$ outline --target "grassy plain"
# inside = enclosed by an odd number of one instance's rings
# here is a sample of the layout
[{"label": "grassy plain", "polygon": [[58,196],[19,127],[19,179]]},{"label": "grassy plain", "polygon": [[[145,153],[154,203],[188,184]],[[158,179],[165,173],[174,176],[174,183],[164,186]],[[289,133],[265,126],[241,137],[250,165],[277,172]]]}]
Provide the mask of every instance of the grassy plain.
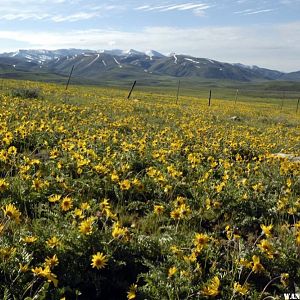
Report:
[{"label": "grassy plain", "polygon": [[[207,104],[207,85],[198,91],[183,84],[178,103],[176,104],[176,88],[137,87],[130,101],[126,99],[128,91],[124,88],[99,88],[91,86],[72,86],[66,92],[63,85],[4,80],[0,88],[0,175],[0,299],[9,299],[242,299],[282,299],[283,293],[294,292],[300,287],[300,163],[297,159],[300,155],[300,111],[296,114],[297,93],[289,94],[282,103],[282,97],[275,92],[250,96],[241,90],[236,104],[234,88],[214,86],[211,108]],[[36,89],[37,98],[29,99],[22,97],[22,91]],[[279,152],[291,155],[286,158],[275,156]],[[20,89],[16,98],[16,89]]]}]

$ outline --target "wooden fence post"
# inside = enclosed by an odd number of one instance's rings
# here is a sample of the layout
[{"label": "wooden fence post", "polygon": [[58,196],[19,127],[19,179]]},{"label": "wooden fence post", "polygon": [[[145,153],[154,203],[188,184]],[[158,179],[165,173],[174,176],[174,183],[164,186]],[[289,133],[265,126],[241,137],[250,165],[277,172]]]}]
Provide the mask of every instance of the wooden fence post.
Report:
[{"label": "wooden fence post", "polygon": [[299,105],[300,102],[300,98],[298,98],[297,104],[296,113],[298,113]]},{"label": "wooden fence post", "polygon": [[237,102],[239,92],[238,88],[236,91],[235,100],[235,105]]},{"label": "wooden fence post", "polygon": [[72,74],[74,69],[74,65],[73,64],[71,71],[66,85],[66,89],[64,90],[67,90],[71,79]]},{"label": "wooden fence post", "polygon": [[212,94],[212,90],[210,90],[209,93],[209,97],[208,106],[211,106],[211,100]]},{"label": "wooden fence post", "polygon": [[135,80],[131,88],[127,98],[129,100],[133,90],[136,84],[136,80]]},{"label": "wooden fence post", "polygon": [[180,87],[180,79],[178,82],[178,86],[176,100],[176,104],[178,104],[179,93]]},{"label": "wooden fence post", "polygon": [[284,109],[283,108],[285,97],[285,92],[284,92],[282,97],[281,106],[280,110]]}]

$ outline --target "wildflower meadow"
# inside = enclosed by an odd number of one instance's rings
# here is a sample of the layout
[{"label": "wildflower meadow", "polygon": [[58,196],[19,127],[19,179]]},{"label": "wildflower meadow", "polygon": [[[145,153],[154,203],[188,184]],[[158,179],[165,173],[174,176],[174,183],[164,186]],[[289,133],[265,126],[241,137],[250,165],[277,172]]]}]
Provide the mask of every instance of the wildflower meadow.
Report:
[{"label": "wildflower meadow", "polygon": [[[0,299],[18,299],[155,299],[159,300],[202,299],[283,299],[284,293],[298,293],[300,286],[300,116],[291,105],[282,108],[278,103],[248,100],[239,102],[217,99],[208,107],[207,100],[189,96],[181,96],[177,104],[173,95],[143,91],[134,92],[130,100],[126,99],[127,91],[111,88],[72,86],[67,90],[61,85],[6,80],[0,98]],[[22,93],[20,87],[26,90],[34,89],[34,93]]]}]

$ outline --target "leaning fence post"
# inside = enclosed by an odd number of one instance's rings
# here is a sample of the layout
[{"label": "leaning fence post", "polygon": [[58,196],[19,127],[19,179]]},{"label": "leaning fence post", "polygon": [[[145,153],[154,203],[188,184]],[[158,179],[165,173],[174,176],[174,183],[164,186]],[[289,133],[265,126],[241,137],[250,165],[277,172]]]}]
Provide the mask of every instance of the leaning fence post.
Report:
[{"label": "leaning fence post", "polygon": [[236,91],[235,100],[235,105],[237,102],[239,92],[238,88]]},{"label": "leaning fence post", "polygon": [[128,95],[127,99],[130,99],[131,94],[136,84],[136,82],[135,80],[132,86]]},{"label": "leaning fence post", "polygon": [[180,85],[180,79],[178,82],[178,86],[176,100],[176,105],[178,102],[179,95]]},{"label": "leaning fence post", "polygon": [[281,111],[283,108],[285,97],[285,93],[284,91],[281,103]]},{"label": "leaning fence post", "polygon": [[209,97],[208,106],[211,106],[211,102],[212,90],[210,90],[209,93]]},{"label": "leaning fence post", "polygon": [[68,80],[66,85],[66,89],[67,91],[71,78],[74,68],[74,65],[73,64]]},{"label": "leaning fence post", "polygon": [[299,105],[300,102],[300,98],[298,98],[297,104],[296,113],[298,113]]}]

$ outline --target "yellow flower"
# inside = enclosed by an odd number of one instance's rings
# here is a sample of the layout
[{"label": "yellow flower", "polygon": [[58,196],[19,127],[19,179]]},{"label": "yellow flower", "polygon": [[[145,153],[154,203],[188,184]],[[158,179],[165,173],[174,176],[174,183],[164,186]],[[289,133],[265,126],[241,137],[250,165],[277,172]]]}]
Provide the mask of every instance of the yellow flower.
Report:
[{"label": "yellow flower", "polygon": [[15,146],[11,146],[9,147],[7,153],[8,151],[8,154],[13,156],[17,154],[17,148]]},{"label": "yellow flower", "polygon": [[61,195],[53,194],[55,195],[52,195],[48,197],[48,201],[52,203],[58,202],[61,198]]},{"label": "yellow flower", "polygon": [[112,212],[109,208],[107,208],[102,211],[103,215],[105,215],[107,218],[108,219],[110,218],[114,220],[117,220],[117,215]]},{"label": "yellow flower", "polygon": [[247,200],[249,198],[247,192],[245,192],[242,197],[243,200]]},{"label": "yellow flower", "polygon": [[242,295],[246,295],[248,293],[249,287],[246,283],[246,285],[241,285],[240,283],[236,282],[234,284],[234,292],[235,292]]},{"label": "yellow flower", "polygon": [[109,201],[109,199],[105,198],[104,198],[100,204],[100,208],[101,210],[110,209],[111,207]]},{"label": "yellow flower", "polygon": [[139,179],[135,178],[132,182],[132,183],[136,188],[138,191],[143,191],[144,189],[144,185]]},{"label": "yellow flower", "polygon": [[225,182],[221,182],[220,184],[215,187],[216,191],[218,194],[221,193],[226,184]]},{"label": "yellow flower", "polygon": [[208,242],[209,240],[209,236],[205,234],[200,233],[196,233],[193,244],[197,247],[197,249],[201,250]]},{"label": "yellow flower", "polygon": [[35,242],[38,238],[34,236],[28,236],[23,238],[22,237],[22,241],[26,243],[27,244],[31,244]]},{"label": "yellow flower", "polygon": [[202,292],[205,296],[209,296],[214,297],[218,295],[219,294],[220,280],[216,275],[210,282],[210,284],[209,284],[205,287],[204,288]]},{"label": "yellow flower", "polygon": [[112,182],[118,182],[119,181],[119,177],[116,173],[112,173],[111,178]]},{"label": "yellow flower", "polygon": [[272,236],[271,231],[273,227],[273,225],[271,224],[268,226],[266,226],[262,224],[260,226],[263,232],[267,237],[271,237]]},{"label": "yellow flower", "polygon": [[94,224],[95,218],[93,217],[91,217],[81,222],[79,226],[79,231],[83,234],[88,235],[92,234],[93,226],[93,222]]},{"label": "yellow flower", "polygon": [[22,265],[24,264],[19,263],[19,271],[23,273],[27,272],[29,269],[29,265],[28,264]]},{"label": "yellow flower", "polygon": [[260,247],[261,252],[265,253],[269,258],[273,258],[274,257],[272,251],[272,246],[268,240],[264,239],[258,244],[259,249]]},{"label": "yellow flower", "polygon": [[46,241],[47,246],[51,248],[54,248],[59,246],[60,244],[60,240],[55,236],[54,236],[50,238]]},{"label": "yellow flower", "polygon": [[2,192],[6,190],[9,186],[9,183],[6,182],[4,178],[3,180],[1,177],[0,182],[0,192]]},{"label": "yellow flower", "polygon": [[83,219],[84,217],[83,210],[78,208],[76,208],[73,212],[72,214],[75,219],[76,217],[80,219]]},{"label": "yellow flower", "polygon": [[[296,227],[294,228],[300,229],[300,221],[299,221],[297,222],[296,222],[294,226]],[[300,202],[300,199],[299,200]]]},{"label": "yellow flower", "polygon": [[115,222],[112,228],[112,234],[113,238],[121,240],[124,239],[127,241],[129,238],[129,233],[127,228],[123,227],[120,226],[118,222]]},{"label": "yellow flower", "polygon": [[280,280],[284,287],[287,287],[288,285],[289,278],[289,274],[287,273],[282,273],[281,276]]},{"label": "yellow flower", "polygon": [[34,267],[36,268],[32,268],[31,271],[32,271],[34,275],[39,276],[43,274],[43,268],[41,267]]},{"label": "yellow flower", "polygon": [[85,203],[82,203],[80,207],[83,211],[91,209],[90,208],[90,206],[87,202],[83,202]]},{"label": "yellow flower", "polygon": [[119,183],[121,190],[129,190],[131,186],[131,182],[130,181],[126,179]]},{"label": "yellow flower", "polygon": [[300,245],[300,230],[296,235],[296,243],[299,247]]},{"label": "yellow flower", "polygon": [[64,197],[61,204],[61,207],[63,211],[67,211],[71,209],[73,206],[73,202],[71,198],[69,197]]},{"label": "yellow flower", "polygon": [[4,225],[0,223],[0,235],[1,235],[3,231],[4,233],[4,228],[5,226]]},{"label": "yellow flower", "polygon": [[106,175],[109,171],[109,169],[104,165],[99,164],[95,166],[94,165],[94,170],[98,173],[104,175]]},{"label": "yellow flower", "polygon": [[218,201],[214,201],[213,206],[215,207],[213,208],[219,209],[221,207],[221,203]]},{"label": "yellow flower", "polygon": [[49,266],[51,268],[58,265],[59,263],[59,261],[56,255],[57,254],[53,255],[53,257],[47,257],[45,260],[44,266],[45,264],[45,266]]},{"label": "yellow flower", "polygon": [[180,217],[183,218],[184,218],[190,215],[191,214],[191,210],[189,206],[185,204],[183,204],[178,208],[180,212]]},{"label": "yellow flower", "polygon": [[178,209],[176,209],[172,211],[171,211],[170,215],[172,219],[177,220],[179,220],[181,218],[181,214],[180,209],[176,208]]},{"label": "yellow flower", "polygon": [[129,288],[128,292],[127,293],[127,299],[130,300],[134,299],[136,298],[137,286],[136,284],[132,284]]},{"label": "yellow flower", "polygon": [[176,178],[181,176],[182,174],[182,172],[181,171],[177,171],[173,165],[170,166],[169,167],[168,165],[167,170],[171,177]]},{"label": "yellow flower", "polygon": [[180,277],[182,278],[187,277],[185,278],[190,277],[190,275],[188,271],[182,270],[180,272]]},{"label": "yellow flower", "polygon": [[208,197],[205,201],[205,204],[206,210],[210,210],[211,208],[211,203],[212,203],[210,199]]},{"label": "yellow flower", "polygon": [[175,245],[171,245],[173,246],[170,246],[170,250],[174,255],[178,256],[182,256],[183,253],[184,252]]},{"label": "yellow flower", "polygon": [[92,262],[91,264],[93,268],[95,268],[99,269],[104,268],[107,264],[108,258],[103,253],[97,252],[97,254],[93,255],[92,258]]},{"label": "yellow flower", "polygon": [[242,258],[241,258],[239,262],[240,265],[247,268],[252,268],[252,263],[247,260],[248,259]]},{"label": "yellow flower", "polygon": [[8,145],[12,142],[13,138],[13,134],[10,132],[6,132],[4,138],[3,137],[3,142]]},{"label": "yellow flower", "polygon": [[32,188],[33,188],[38,191],[39,190],[43,189],[49,186],[49,182],[47,181],[43,181],[43,180],[39,178],[35,178],[37,179],[32,180]]},{"label": "yellow flower", "polygon": [[168,278],[169,278],[173,277],[176,272],[177,272],[177,268],[174,266],[172,267],[170,267],[168,271]]},{"label": "yellow flower", "polygon": [[193,251],[189,256],[185,256],[184,259],[186,262],[190,262],[193,263],[197,261],[198,252],[197,251]]},{"label": "yellow flower", "polygon": [[51,272],[49,265],[48,267],[47,265],[44,269],[40,267],[33,268],[32,271],[34,274],[35,275],[37,276],[46,278],[48,281],[49,282],[53,282],[54,286],[57,287],[58,283],[57,276]]},{"label": "yellow flower", "polygon": [[1,247],[0,250],[0,258],[4,259],[2,260],[7,260],[14,256],[15,256],[16,252],[16,248],[12,247]]},{"label": "yellow flower", "polygon": [[50,151],[50,158],[53,159],[57,158],[59,154],[59,153],[58,149],[54,149]]},{"label": "yellow flower", "polygon": [[21,214],[19,210],[17,209],[15,205],[11,204],[9,204],[4,207],[4,209],[2,206],[3,213],[4,211],[4,216],[10,218],[8,219],[14,220],[17,224],[20,223],[20,218]]},{"label": "yellow flower", "polygon": [[186,198],[181,196],[179,196],[174,200],[174,204],[177,208],[178,207],[186,203]]},{"label": "yellow flower", "polygon": [[164,206],[160,205],[154,205],[154,213],[157,215],[161,215],[164,211]]},{"label": "yellow flower", "polygon": [[260,262],[260,258],[257,256],[255,255],[252,257],[253,263],[252,271],[255,273],[258,273],[263,271],[264,269],[264,268]]}]

